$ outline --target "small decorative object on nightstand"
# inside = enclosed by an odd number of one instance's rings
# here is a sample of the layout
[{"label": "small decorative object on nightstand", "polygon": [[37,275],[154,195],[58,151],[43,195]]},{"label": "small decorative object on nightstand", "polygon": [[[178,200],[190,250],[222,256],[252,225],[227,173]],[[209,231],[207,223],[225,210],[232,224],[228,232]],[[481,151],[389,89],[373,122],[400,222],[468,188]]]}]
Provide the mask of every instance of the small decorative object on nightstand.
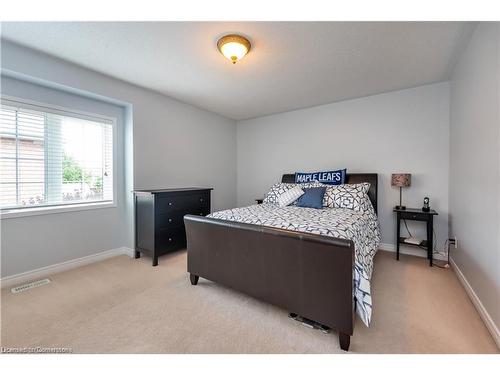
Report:
[{"label": "small decorative object on nightstand", "polygon": [[262,204],[263,202],[263,198],[258,198],[256,199],[255,200],[257,204]]},{"label": "small decorative object on nightstand", "polygon": [[423,205],[422,210],[424,212],[430,212],[429,198],[427,197],[425,197],[423,201]]},{"label": "small decorative object on nightstand", "polygon": [[409,187],[411,184],[411,174],[403,173],[395,173],[397,174],[392,174],[391,181],[391,185],[397,187],[399,187],[400,191],[400,203],[398,206],[394,206],[396,210],[404,210],[406,207],[402,205],[402,188],[405,187]]},{"label": "small decorative object on nightstand", "polygon": [[[433,262],[433,216],[439,214],[435,211],[430,209],[429,212],[423,212],[421,209],[410,208],[406,209],[394,209],[394,211],[397,215],[396,240],[397,247],[396,252],[396,259],[399,260],[399,254],[400,244],[415,246],[427,249],[427,257],[429,261],[429,264],[432,268]],[[423,241],[413,241],[415,238],[408,239],[400,236],[400,220],[408,220],[421,221],[426,223],[427,231],[427,239]]]}]

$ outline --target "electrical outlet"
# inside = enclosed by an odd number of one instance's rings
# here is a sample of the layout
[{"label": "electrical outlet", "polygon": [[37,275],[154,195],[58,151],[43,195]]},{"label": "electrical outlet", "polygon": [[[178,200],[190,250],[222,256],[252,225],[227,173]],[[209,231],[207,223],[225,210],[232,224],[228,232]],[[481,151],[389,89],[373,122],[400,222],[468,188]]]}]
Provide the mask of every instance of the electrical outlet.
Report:
[{"label": "electrical outlet", "polygon": [[458,246],[458,240],[456,236],[452,237],[454,238],[449,238],[449,243],[450,245],[454,245],[454,248],[457,248]]}]

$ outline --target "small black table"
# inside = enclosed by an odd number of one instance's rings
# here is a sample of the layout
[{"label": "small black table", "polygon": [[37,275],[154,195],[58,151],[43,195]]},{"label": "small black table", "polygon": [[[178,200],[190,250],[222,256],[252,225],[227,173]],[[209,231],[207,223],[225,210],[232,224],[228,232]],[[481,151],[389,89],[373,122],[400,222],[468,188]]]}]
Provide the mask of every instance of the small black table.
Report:
[{"label": "small black table", "polygon": [[[403,210],[397,209],[392,210],[397,214],[397,227],[396,240],[397,246],[396,253],[396,259],[399,260],[399,254],[400,244],[412,246],[423,247],[427,249],[427,257],[429,260],[429,264],[432,268],[433,262],[433,219],[434,215],[438,215],[437,211],[432,210],[425,212],[420,209],[412,208],[408,208]],[[427,240],[422,241],[422,244],[416,245],[403,242],[405,238],[400,236],[400,220],[410,220],[426,222],[427,228]]]}]

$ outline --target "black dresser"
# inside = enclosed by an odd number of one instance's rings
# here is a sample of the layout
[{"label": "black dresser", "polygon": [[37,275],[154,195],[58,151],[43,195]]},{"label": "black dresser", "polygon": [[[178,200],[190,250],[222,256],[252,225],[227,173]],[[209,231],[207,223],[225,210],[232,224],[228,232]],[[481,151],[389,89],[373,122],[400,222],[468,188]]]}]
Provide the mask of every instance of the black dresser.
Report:
[{"label": "black dresser", "polygon": [[135,258],[139,258],[141,253],[152,255],[154,267],[158,264],[158,257],[169,252],[186,248],[186,236],[183,217],[187,214],[201,215],[205,216],[210,213],[210,196],[212,188],[180,188],[176,189],[152,190],[134,190],[135,218]]}]

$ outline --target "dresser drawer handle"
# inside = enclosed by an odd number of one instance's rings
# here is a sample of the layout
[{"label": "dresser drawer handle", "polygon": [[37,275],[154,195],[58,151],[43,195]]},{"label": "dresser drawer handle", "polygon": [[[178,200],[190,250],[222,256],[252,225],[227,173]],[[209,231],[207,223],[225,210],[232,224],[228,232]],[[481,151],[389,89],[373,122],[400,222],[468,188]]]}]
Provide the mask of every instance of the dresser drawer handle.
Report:
[{"label": "dresser drawer handle", "polygon": [[169,217],[168,222],[171,223],[172,221],[171,217],[170,219]]},{"label": "dresser drawer handle", "polygon": [[200,198],[200,202],[203,202],[203,198]]},{"label": "dresser drawer handle", "polygon": [[172,202],[169,202],[168,205],[171,206],[172,206]]},{"label": "dresser drawer handle", "polygon": [[417,218],[417,215],[412,215],[412,218]]},{"label": "dresser drawer handle", "polygon": [[198,215],[203,216],[203,213],[202,212]]},{"label": "dresser drawer handle", "polygon": [[171,242],[172,242],[172,238],[169,238],[168,241]]}]

